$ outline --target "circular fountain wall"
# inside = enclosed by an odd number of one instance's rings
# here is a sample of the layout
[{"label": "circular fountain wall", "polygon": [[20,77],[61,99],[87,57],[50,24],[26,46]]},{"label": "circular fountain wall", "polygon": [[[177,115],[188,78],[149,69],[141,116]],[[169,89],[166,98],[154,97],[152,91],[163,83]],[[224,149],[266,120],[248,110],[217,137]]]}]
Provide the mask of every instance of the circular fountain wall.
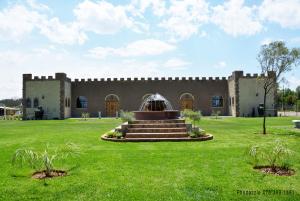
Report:
[{"label": "circular fountain wall", "polygon": [[180,116],[180,112],[177,110],[173,110],[173,108],[169,101],[161,95],[157,93],[150,96],[143,101],[139,110],[134,112],[135,118],[137,120],[161,120],[174,119],[178,119]]}]

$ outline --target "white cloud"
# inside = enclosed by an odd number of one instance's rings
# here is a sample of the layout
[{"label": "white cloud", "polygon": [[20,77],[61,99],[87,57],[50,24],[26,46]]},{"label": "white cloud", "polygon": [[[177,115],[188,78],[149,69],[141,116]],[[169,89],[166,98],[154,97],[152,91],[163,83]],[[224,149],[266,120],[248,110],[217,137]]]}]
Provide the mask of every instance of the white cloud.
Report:
[{"label": "white cloud", "polygon": [[36,0],[26,0],[27,4],[32,8],[36,10],[47,11],[49,11],[50,10],[48,6],[44,4],[38,3],[37,4]]},{"label": "white cloud", "polygon": [[34,29],[36,24],[40,21],[41,17],[38,13],[34,11],[30,11],[23,6],[19,5],[15,5],[13,6],[5,9],[1,11],[0,12],[0,39],[9,40],[19,42]]},{"label": "white cloud", "polygon": [[1,83],[0,98],[21,97],[22,95],[22,73],[31,73],[36,76],[46,75],[44,76],[54,75],[55,72],[65,72],[71,79],[80,78],[97,78],[130,77],[147,77],[162,76],[163,73],[161,63],[155,60],[147,61],[133,59],[129,60],[128,59],[123,61],[113,59],[113,60],[100,62],[97,60],[81,57],[80,58],[70,52],[63,50],[59,47],[57,48],[51,46],[47,47],[23,51],[12,50],[0,51],[0,70],[1,68],[0,79]]},{"label": "white cloud", "polygon": [[159,40],[151,39],[147,39],[143,40],[139,40],[131,43],[124,47],[119,48],[105,47],[97,47],[90,50],[88,56],[89,56],[102,59],[108,56],[109,56],[132,57],[137,56],[158,55],[175,50],[176,46],[167,43]]},{"label": "white cloud", "polygon": [[219,69],[223,69],[227,67],[227,63],[225,61],[221,61],[219,62],[213,66],[215,67],[213,68]]},{"label": "white cloud", "polygon": [[253,35],[261,31],[263,27],[258,18],[256,14],[257,9],[255,6],[249,7],[244,5],[244,0],[231,0],[226,2],[222,5],[218,5],[212,8],[213,12],[211,19],[213,23],[217,25],[227,33],[233,36],[246,35]]},{"label": "white cloud", "polygon": [[295,38],[291,38],[289,41],[292,43],[298,43],[296,44],[300,43],[300,37],[293,37]]},{"label": "white cloud", "polygon": [[105,1],[95,2],[90,1],[86,0],[81,3],[74,9],[74,13],[77,18],[77,21],[80,27],[81,28],[86,31],[90,31],[94,32],[98,34],[113,34],[119,31],[124,28],[128,28],[134,31],[138,32],[142,32],[143,29],[147,29],[147,26],[140,22],[136,22],[131,18],[127,15],[125,6],[115,6],[112,4]]},{"label": "white cloud", "polygon": [[133,14],[138,16],[142,16],[148,8],[152,8],[153,14],[160,17],[164,15],[166,11],[166,1],[158,0],[132,0],[130,5],[129,5],[131,13],[132,11],[133,13]]},{"label": "white cloud", "polygon": [[296,87],[300,86],[300,78],[295,76],[290,76],[287,81],[288,81],[289,86],[287,86],[293,89],[296,89]]},{"label": "white cloud", "polygon": [[264,0],[259,9],[260,11],[260,17],[265,20],[267,20],[271,22],[279,23],[282,27],[287,28],[285,27],[292,28],[300,28],[300,0]]},{"label": "white cloud", "polygon": [[87,38],[85,34],[79,30],[77,23],[61,23],[59,19],[55,17],[53,18],[49,18],[45,15],[41,14],[37,11],[31,10],[26,7],[22,5],[13,5],[13,6],[3,10],[0,14],[0,39],[5,40],[11,40],[16,42],[20,42],[25,36],[31,33],[36,29],[43,35],[47,37],[51,42],[62,44],[73,44],[77,43],[82,44]]},{"label": "white cloud", "polygon": [[181,70],[186,69],[187,66],[191,64],[191,63],[181,59],[177,58],[172,58],[168,60],[163,64],[164,67],[174,70]]},{"label": "white cloud", "polygon": [[78,26],[76,23],[62,24],[58,18],[53,18],[48,20],[44,19],[41,24],[37,24],[36,26],[40,29],[40,33],[47,37],[49,40],[55,43],[64,44],[74,44],[78,43],[79,44],[83,44],[87,39],[87,37],[84,32],[80,31]]},{"label": "white cloud", "polygon": [[167,30],[168,34],[171,36],[171,40],[173,41],[186,39],[198,33],[201,26],[209,20],[208,11],[208,4],[203,0],[191,0],[177,1],[175,0],[170,2],[170,6],[166,12],[167,19],[162,20],[162,21],[158,26],[163,28]]}]

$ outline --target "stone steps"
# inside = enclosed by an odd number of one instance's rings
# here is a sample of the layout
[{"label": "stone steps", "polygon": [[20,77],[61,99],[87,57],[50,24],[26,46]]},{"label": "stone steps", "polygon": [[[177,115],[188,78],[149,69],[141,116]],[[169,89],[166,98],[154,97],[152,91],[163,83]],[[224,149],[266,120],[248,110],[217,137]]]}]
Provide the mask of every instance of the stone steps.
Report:
[{"label": "stone steps", "polygon": [[129,123],[128,128],[185,128],[186,126],[186,124],[184,123],[167,123],[161,124],[158,123],[154,124],[130,124]]},{"label": "stone steps", "polygon": [[180,127],[182,128],[129,128],[127,133],[170,133],[185,132],[186,134],[187,130],[185,127]]},{"label": "stone steps", "polygon": [[145,141],[155,141],[155,139],[173,139],[173,140],[181,138],[188,138],[187,130],[186,126],[185,121],[184,119],[173,119],[169,120],[136,120],[132,122],[131,122],[127,125],[125,138],[130,140],[141,139],[145,139]]},{"label": "stone steps", "polygon": [[174,132],[172,133],[128,133],[126,134],[126,138],[161,138],[159,139],[164,138],[177,138],[188,137],[188,134],[185,132]]},{"label": "stone steps", "polygon": [[174,123],[185,123],[185,120],[183,119],[172,119],[170,120],[135,120],[130,123],[131,124],[159,124]]}]

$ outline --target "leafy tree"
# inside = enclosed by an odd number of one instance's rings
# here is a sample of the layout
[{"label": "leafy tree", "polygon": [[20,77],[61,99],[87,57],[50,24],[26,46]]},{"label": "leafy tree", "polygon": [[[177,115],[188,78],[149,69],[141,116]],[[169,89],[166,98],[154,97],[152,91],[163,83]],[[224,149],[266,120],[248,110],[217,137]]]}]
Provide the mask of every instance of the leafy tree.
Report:
[{"label": "leafy tree", "polygon": [[0,99],[0,103],[4,104],[6,107],[19,107],[21,105],[22,101],[22,99],[2,99],[1,101]]},{"label": "leafy tree", "polygon": [[300,99],[300,87],[299,85],[296,89],[297,100],[298,99]]},{"label": "leafy tree", "polygon": [[199,122],[200,121],[202,116],[201,111],[193,111],[189,109],[185,109],[183,112],[183,116],[190,119],[193,123],[193,127],[195,128],[196,126],[196,122]]},{"label": "leafy tree", "polygon": [[263,122],[263,134],[266,134],[266,103],[267,95],[271,92],[277,89],[277,86],[280,81],[282,81],[284,73],[290,71],[293,67],[298,65],[300,60],[300,48],[295,48],[291,49],[287,48],[283,41],[275,41],[262,46],[257,58],[261,68],[261,73],[268,76],[261,77],[264,93],[264,97]]}]

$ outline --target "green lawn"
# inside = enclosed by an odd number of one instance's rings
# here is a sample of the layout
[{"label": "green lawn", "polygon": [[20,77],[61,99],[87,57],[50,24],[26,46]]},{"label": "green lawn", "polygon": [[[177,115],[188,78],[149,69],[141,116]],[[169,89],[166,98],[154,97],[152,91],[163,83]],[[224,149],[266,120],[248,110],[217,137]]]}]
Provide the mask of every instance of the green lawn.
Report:
[{"label": "green lawn", "polygon": [[[103,141],[99,140],[100,135],[120,124],[120,120],[108,119],[83,121],[79,119],[43,121],[0,121],[0,200],[115,200],[119,201],[126,200],[132,201],[137,200],[176,200],[180,201],[187,200],[203,201],[214,200],[300,200],[300,131],[296,131],[291,122],[292,118],[268,118],[267,123],[270,134],[264,136],[260,134],[261,118],[225,118],[216,120],[208,118],[203,118],[199,125],[213,135],[215,140],[202,142],[178,142],[120,143]],[[30,147],[41,149],[48,143],[53,147],[67,142],[72,142],[80,145],[82,155],[76,159],[68,159],[62,168],[69,169],[69,176],[47,180],[48,185],[44,186],[42,181],[31,179],[32,170],[28,169],[15,170],[11,167],[10,160],[13,153],[19,147]],[[278,138],[284,140],[294,152],[293,167],[296,171],[295,175],[291,177],[268,175],[255,171],[246,159],[245,152],[250,145],[267,142]],[[295,195],[237,195],[237,190],[294,190]]]}]

